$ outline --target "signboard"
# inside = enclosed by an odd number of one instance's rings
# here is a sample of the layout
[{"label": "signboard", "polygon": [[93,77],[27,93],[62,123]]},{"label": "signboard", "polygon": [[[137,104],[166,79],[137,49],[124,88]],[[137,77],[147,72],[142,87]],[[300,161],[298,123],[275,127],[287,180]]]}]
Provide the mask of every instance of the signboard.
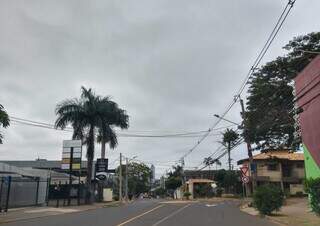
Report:
[{"label": "signboard", "polygon": [[61,165],[61,169],[68,170],[70,170],[70,166],[72,170],[80,170],[81,168],[82,147],[82,143],[81,140],[64,140],[63,143],[62,161]]},{"label": "signboard", "polygon": [[95,177],[99,179],[100,180],[105,180],[107,178],[108,166],[108,159],[97,159],[95,167]]},{"label": "signboard", "polygon": [[243,166],[240,168],[241,172],[241,179],[244,184],[245,184],[249,182],[249,175],[250,177],[249,173],[249,169],[248,166],[244,165],[246,166]]}]

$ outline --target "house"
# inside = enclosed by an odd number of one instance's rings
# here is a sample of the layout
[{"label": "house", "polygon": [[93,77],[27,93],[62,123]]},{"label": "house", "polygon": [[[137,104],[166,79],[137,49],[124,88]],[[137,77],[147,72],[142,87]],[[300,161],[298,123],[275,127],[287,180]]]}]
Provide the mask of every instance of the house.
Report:
[{"label": "house", "polygon": [[[249,173],[250,181],[255,177],[256,186],[270,183],[279,186],[285,193],[290,194],[295,194],[299,192],[303,192],[303,181],[305,177],[304,158],[303,153],[297,153],[291,152],[287,150],[275,150],[261,153],[253,156],[253,163],[251,166],[251,173]],[[244,159],[239,161],[238,160],[238,165],[249,166],[249,159]],[[246,191],[248,195],[252,193],[252,188],[251,183],[246,183]]]}]

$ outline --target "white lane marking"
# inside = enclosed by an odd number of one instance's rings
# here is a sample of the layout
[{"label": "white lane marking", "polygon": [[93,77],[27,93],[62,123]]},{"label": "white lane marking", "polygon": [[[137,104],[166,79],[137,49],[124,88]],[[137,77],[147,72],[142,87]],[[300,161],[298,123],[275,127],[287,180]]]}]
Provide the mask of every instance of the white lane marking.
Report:
[{"label": "white lane marking", "polygon": [[218,205],[214,204],[206,204],[206,207],[216,207]]},{"label": "white lane marking", "polygon": [[136,219],[141,217],[151,212],[155,211],[155,210],[164,206],[165,206],[163,203],[162,205],[156,206],[156,207],[141,214],[131,218],[127,220],[126,221],[119,224],[116,226],[122,226],[130,222],[135,220]]},{"label": "white lane marking", "polygon": [[183,207],[179,209],[167,216],[163,218],[151,226],[156,226],[160,224],[170,218],[177,214],[186,208],[192,205],[193,204],[187,204],[189,205],[183,206]]}]

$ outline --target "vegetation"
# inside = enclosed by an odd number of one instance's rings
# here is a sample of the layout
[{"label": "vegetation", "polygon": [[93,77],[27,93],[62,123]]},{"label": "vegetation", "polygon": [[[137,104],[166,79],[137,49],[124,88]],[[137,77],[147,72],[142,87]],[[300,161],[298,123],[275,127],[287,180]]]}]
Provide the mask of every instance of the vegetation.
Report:
[{"label": "vegetation", "polygon": [[227,149],[228,155],[228,163],[229,171],[231,171],[231,149],[235,147],[238,144],[239,140],[239,135],[238,133],[231,129],[227,129],[223,134],[223,138],[222,143]]},{"label": "vegetation", "polygon": [[154,193],[156,194],[154,195],[164,198],[166,194],[166,190],[164,188],[160,187],[156,189],[155,189]]},{"label": "vegetation", "polygon": [[299,72],[317,55],[306,51],[313,51],[320,52],[320,32],[316,33],[312,33],[302,36],[297,37],[290,41],[284,48],[288,53],[266,64],[260,68],[256,69],[250,82],[249,93],[247,105],[247,111],[245,115],[249,141],[256,144],[256,149],[270,149],[291,148],[295,142],[294,137],[294,114],[293,110],[294,106],[294,102],[293,87],[290,85]]},{"label": "vegetation", "polygon": [[235,171],[227,171],[223,169],[217,171],[215,175],[214,179],[220,191],[225,191],[228,193],[232,192],[235,193],[241,193],[241,187],[240,176],[239,172]]},{"label": "vegetation", "polygon": [[[151,170],[148,166],[143,163],[134,162],[130,162],[128,165],[128,193],[129,197],[136,197],[138,196],[142,193],[146,193],[150,191],[150,184]],[[125,178],[126,166],[122,164],[122,169],[123,187],[125,184]],[[114,193],[118,194],[119,182],[119,180],[116,185],[114,187]],[[116,174],[119,175],[119,171],[120,167],[119,166],[116,170]]]},{"label": "vegetation", "polygon": [[184,192],[183,196],[188,200],[190,199],[191,193],[189,192]]},{"label": "vegetation", "polygon": [[102,145],[110,141],[110,147],[116,147],[116,135],[113,129],[114,125],[123,128],[128,128],[128,117],[124,110],[118,108],[117,104],[111,101],[109,97],[104,97],[97,95],[90,89],[82,87],[81,90],[82,91],[80,99],[75,98],[73,99],[68,99],[58,104],[56,108],[56,112],[57,118],[54,127],[64,129],[69,124],[71,124],[74,131],[72,139],[81,139],[87,148],[87,157],[88,161],[87,174],[87,184],[89,189],[88,200],[86,201],[90,201],[92,196],[91,186],[92,172],[96,134],[96,129],[98,129]]},{"label": "vegetation", "polygon": [[173,194],[174,190],[182,186],[183,175],[183,171],[182,166],[176,165],[178,166],[173,166],[173,170],[168,173],[167,176],[168,176],[166,182],[165,187],[166,185],[166,190],[171,194]]},{"label": "vegetation", "polygon": [[312,209],[312,211],[316,213],[319,217],[320,215],[320,178],[315,179],[311,178],[312,179],[308,179],[305,183],[306,191],[310,196],[310,205]]},{"label": "vegetation", "polygon": [[[10,124],[10,120],[8,115],[3,106],[0,103],[0,127],[7,128]],[[0,144],[4,143],[3,142],[3,135],[1,134],[1,130],[0,133]]]},{"label": "vegetation", "polygon": [[254,207],[258,210],[261,215],[269,215],[274,211],[278,211],[282,207],[284,200],[284,195],[280,188],[276,186],[272,185],[264,185],[256,188],[256,190],[253,195],[253,203]]}]

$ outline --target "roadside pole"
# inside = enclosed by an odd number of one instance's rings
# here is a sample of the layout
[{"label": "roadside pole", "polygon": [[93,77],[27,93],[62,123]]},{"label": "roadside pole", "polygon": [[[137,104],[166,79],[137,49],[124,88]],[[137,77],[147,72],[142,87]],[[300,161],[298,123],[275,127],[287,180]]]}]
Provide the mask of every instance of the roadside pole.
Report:
[{"label": "roadside pole", "polygon": [[122,199],[122,153],[120,153],[120,161],[119,176],[119,200],[121,203]]},{"label": "roadside pole", "polygon": [[239,94],[239,98],[241,106],[241,111],[242,109],[241,115],[243,119],[243,128],[244,134],[243,132],[245,142],[247,146],[247,150],[249,159],[249,172],[251,176],[252,186],[252,192],[256,191],[255,190],[255,176],[252,172],[252,168],[253,160],[252,150],[249,138],[248,137],[248,132],[246,119],[245,115],[245,111],[244,104],[243,100]]},{"label": "roadside pole", "polygon": [[69,182],[68,197],[68,206],[70,206],[71,202],[71,198],[72,182],[72,175],[73,159],[73,147],[71,147],[70,154],[69,175]]},{"label": "roadside pole", "polygon": [[125,185],[125,199],[127,203],[128,201],[128,158],[126,158],[126,170]]}]

